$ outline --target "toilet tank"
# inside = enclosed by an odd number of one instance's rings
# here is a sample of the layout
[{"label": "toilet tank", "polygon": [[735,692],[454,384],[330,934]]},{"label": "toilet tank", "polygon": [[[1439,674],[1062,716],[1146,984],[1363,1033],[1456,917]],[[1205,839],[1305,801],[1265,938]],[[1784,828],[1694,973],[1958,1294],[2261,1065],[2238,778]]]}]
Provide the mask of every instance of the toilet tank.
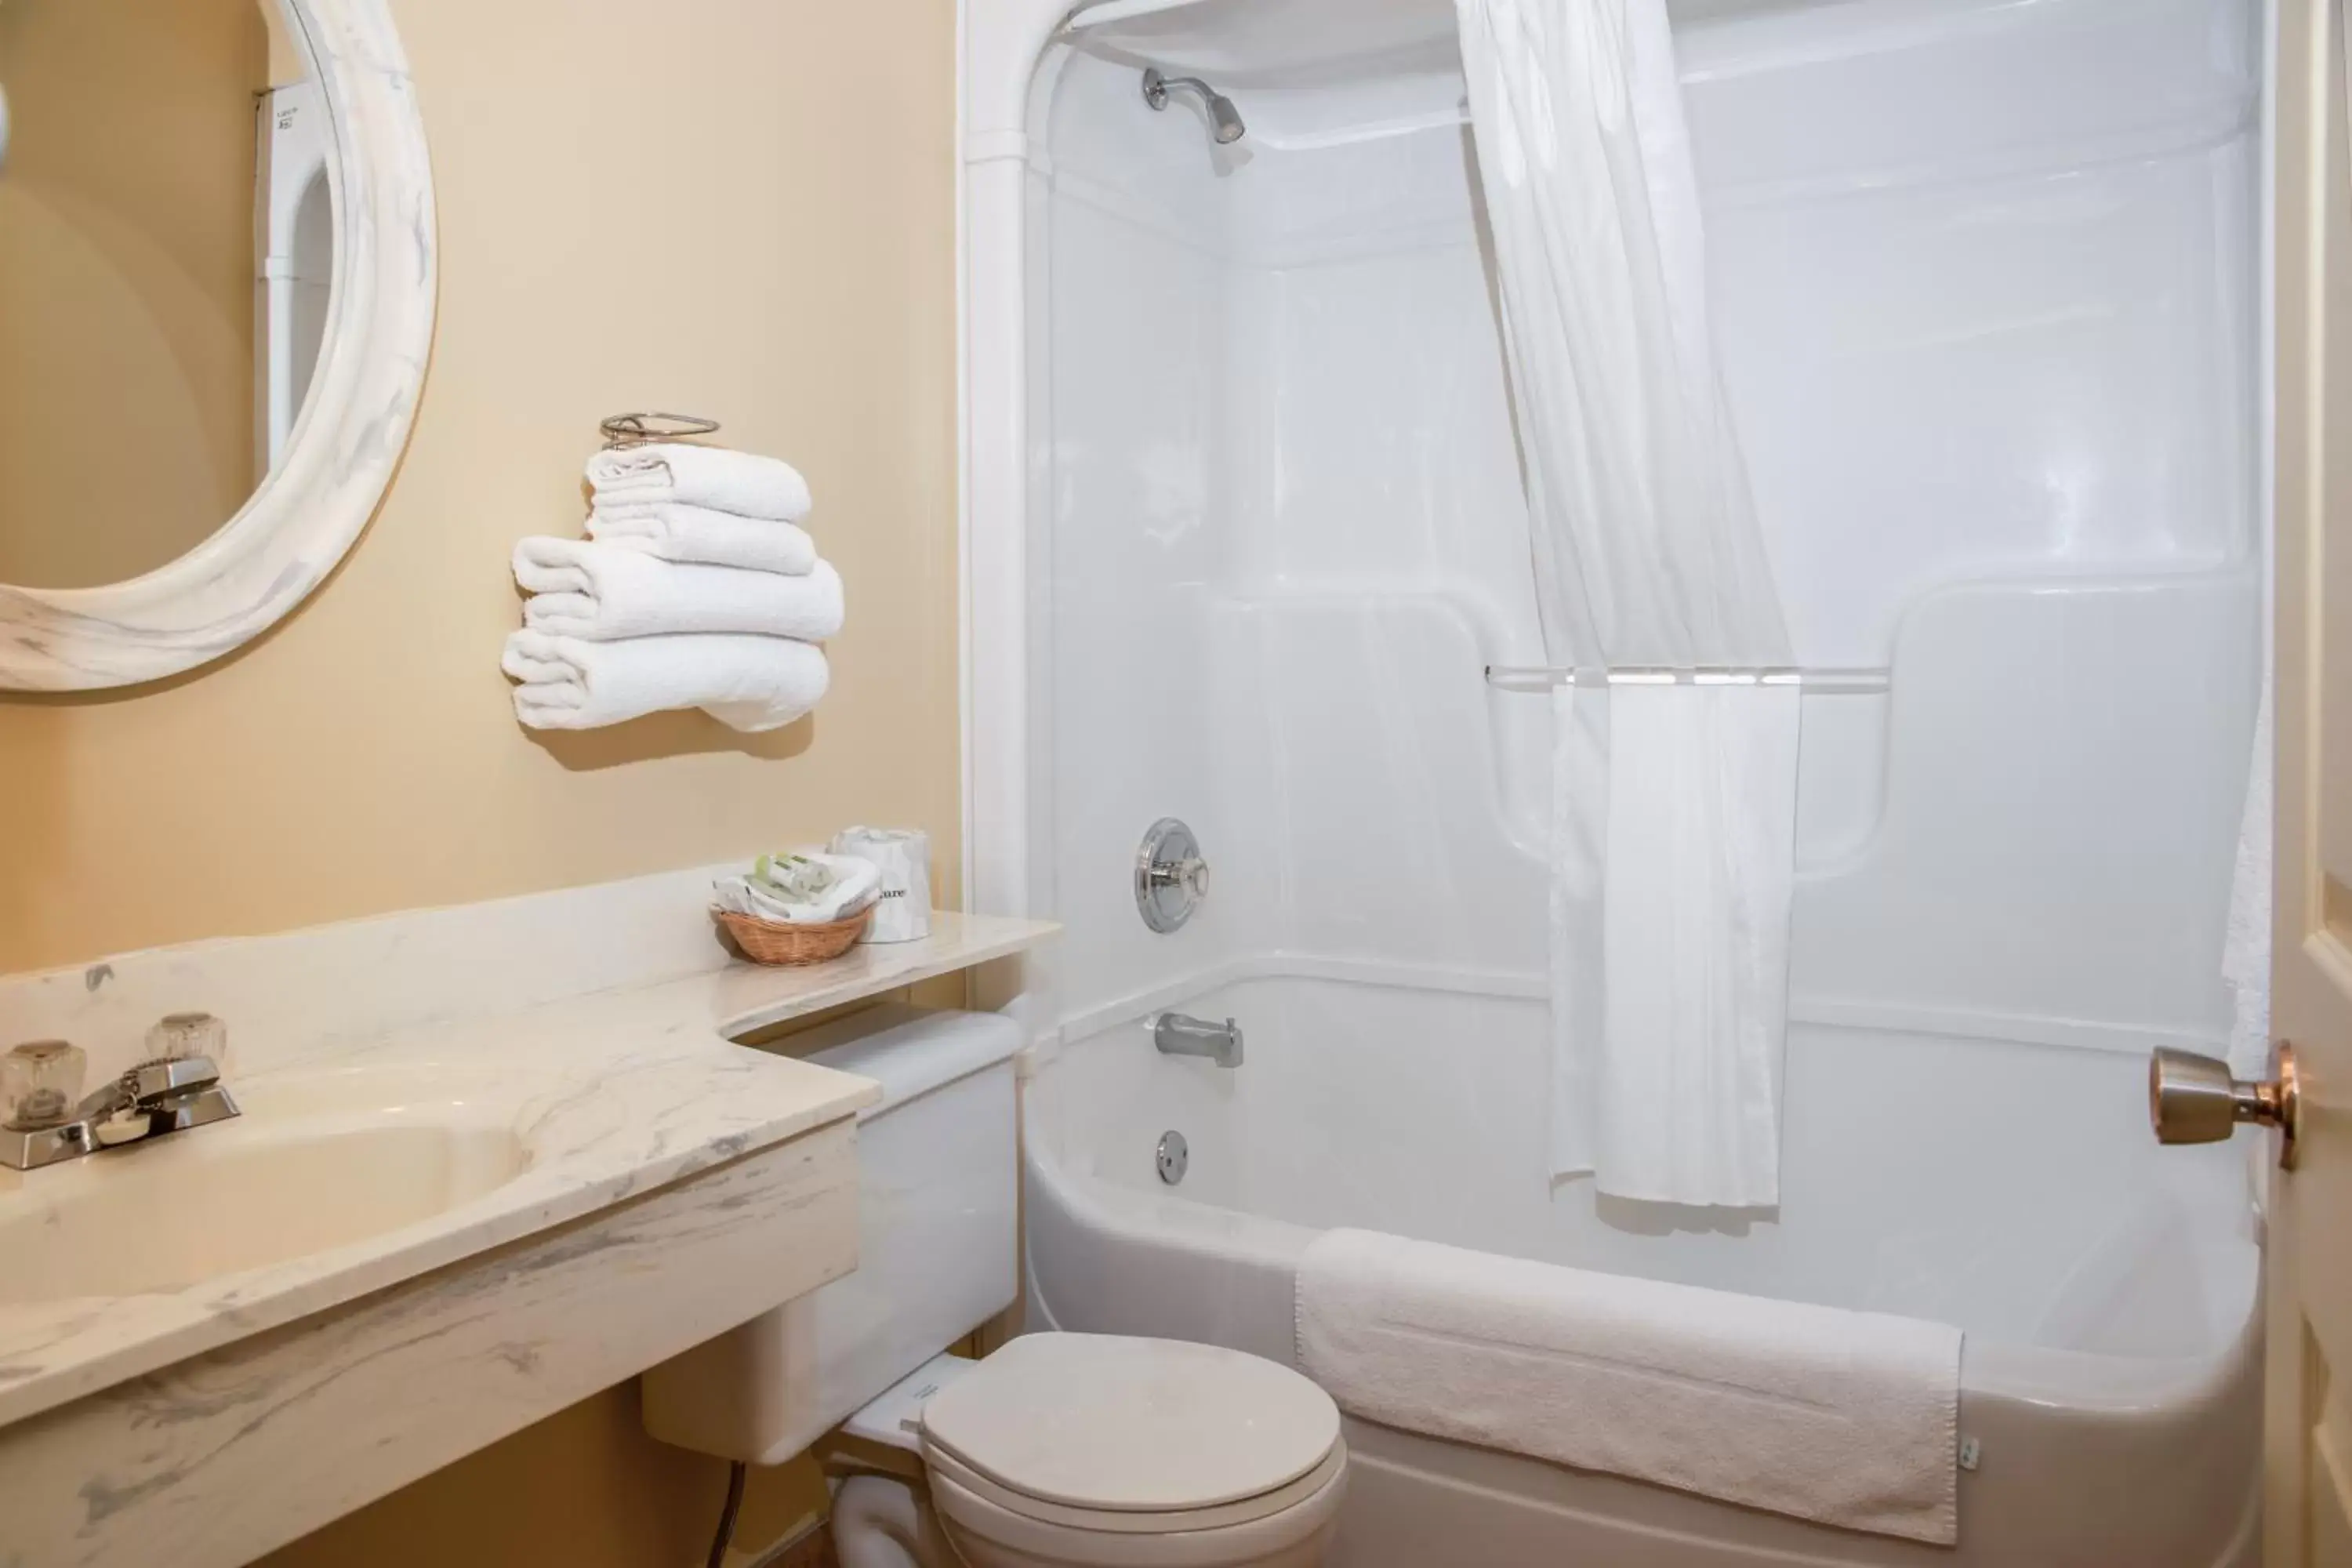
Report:
[{"label": "toilet tank", "polygon": [[817,1437],[922,1363],[1009,1306],[1018,1294],[1016,1086],[1012,1058],[1024,1041],[1020,1026],[998,1015],[923,1010],[892,1004],[788,1039],[790,1054],[880,1082],[885,1098],[860,1114],[856,1143],[860,1189],[856,1270],[646,1373],[642,1412],[649,1433],[666,1442],[751,1463],[777,1464],[806,1449]]}]

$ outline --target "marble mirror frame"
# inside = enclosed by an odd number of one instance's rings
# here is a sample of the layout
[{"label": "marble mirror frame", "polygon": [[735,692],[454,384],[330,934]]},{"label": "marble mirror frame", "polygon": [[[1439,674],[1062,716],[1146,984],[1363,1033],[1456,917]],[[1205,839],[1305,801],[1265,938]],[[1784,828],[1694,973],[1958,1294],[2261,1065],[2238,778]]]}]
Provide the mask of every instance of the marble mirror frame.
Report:
[{"label": "marble mirror frame", "polygon": [[336,256],[328,323],[309,397],[281,458],[242,508],[208,539],[174,561],[134,579],[90,588],[50,589],[0,585],[0,689],[53,691],[121,687],[178,674],[230,653],[285,617],[335,568],[367,524],[389,483],[410,433],[429,355],[436,300],[435,216],[426,146],[405,58],[385,0],[278,0],[303,36],[333,124],[334,146],[328,165],[334,207]]}]

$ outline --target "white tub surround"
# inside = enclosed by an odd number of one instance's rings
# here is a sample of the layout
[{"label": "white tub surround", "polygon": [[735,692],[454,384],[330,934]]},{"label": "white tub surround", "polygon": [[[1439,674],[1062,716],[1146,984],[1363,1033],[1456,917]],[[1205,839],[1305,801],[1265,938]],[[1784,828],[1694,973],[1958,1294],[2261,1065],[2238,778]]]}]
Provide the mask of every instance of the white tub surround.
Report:
[{"label": "white tub surround", "polygon": [[[1487,277],[1450,0],[1200,0],[1055,39],[1063,4],[973,6],[965,35],[969,771],[974,907],[1086,919],[1055,1024],[1255,962],[1545,982],[1550,699],[1488,688],[1484,667],[1546,665],[1505,360]],[[1925,1],[1889,7],[1713,0],[1673,7],[1714,280],[1720,360],[1800,666],[1891,671],[1884,689],[1805,697],[1790,1013],[1848,1025],[2105,1046],[2220,1047],[2229,1037],[2224,910],[2260,679],[2255,223],[2261,58],[2258,8],[2236,0]],[[1146,826],[1173,813],[1198,830],[1220,877],[1205,915],[1172,939],[1146,931],[1118,876]],[[1198,121],[1140,109],[1133,58],[1202,71],[1249,120],[1239,168],[1213,167]],[[1379,918],[1400,879],[1420,889],[1412,922]]]},{"label": "white tub surround", "polygon": [[1039,922],[938,917],[932,937],[802,970],[730,963],[706,913],[710,868],[625,883],[238,942],[126,955],[87,969],[0,981],[0,1014],[15,1029],[86,1042],[98,1071],[118,1070],[156,1012],[201,1005],[228,1020],[238,1119],[0,1182],[0,1512],[6,1545],[40,1563],[236,1564],[483,1445],[845,1272],[856,1264],[855,1114],[880,1092],[867,1079],[730,1044],[730,1038],[1023,950],[1052,931]]},{"label": "white tub surround", "polygon": [[1797,690],[1758,679],[1791,663],[1791,646],[1716,361],[1697,185],[1664,0],[1594,6],[1580,0],[1458,0],[1461,44],[1526,480],[1538,610],[1549,656],[1558,667],[1727,667],[1746,673],[1739,684],[1559,687],[1554,696],[1549,906],[1554,1040],[1553,1174],[1588,1173],[1609,1194],[1679,1205],[1769,1207],[1778,1197],[1778,1079],[1786,1019],[1789,919],[1795,849],[1799,711]]},{"label": "white tub surround", "polygon": [[[1626,1204],[1553,1174],[1548,921],[1554,784],[1549,683],[1489,684],[1486,668],[1553,665],[1530,537],[1485,146],[1473,144],[1454,0],[1118,0],[1062,21],[1055,0],[967,5],[964,47],[971,880],[977,907],[1066,919],[1024,1105],[1032,1320],[1081,1331],[1195,1337],[1289,1358],[1297,1260],[1320,1230],[1348,1226],[1540,1263],[1917,1320],[1964,1331],[1959,1429],[1982,1453],[1958,1479],[1958,1546],[1866,1535],[1645,1482],[1351,1420],[1345,1568],[1460,1561],[1917,1568],[2204,1568],[2251,1562],[2259,1387],[2257,1261],[2239,1152],[2157,1149],[2145,1127],[2147,1050],[2226,1040],[2225,908],[2259,690],[2262,8],[2251,0],[1668,0],[1707,245],[1717,350],[1798,668],[1874,673],[1804,686],[1777,1207],[1748,1211]],[[1195,919],[1163,936],[1139,921],[1129,872],[1149,825],[1173,815],[1195,830],[1216,879]],[[1141,65],[1205,79],[1248,123],[1235,144],[1140,101]],[[1250,1049],[1238,1070],[1160,1057],[1148,1025],[1167,1010],[1240,1023]],[[1153,1152],[1171,1130],[1189,1140],[1189,1174],[1164,1185]]]}]

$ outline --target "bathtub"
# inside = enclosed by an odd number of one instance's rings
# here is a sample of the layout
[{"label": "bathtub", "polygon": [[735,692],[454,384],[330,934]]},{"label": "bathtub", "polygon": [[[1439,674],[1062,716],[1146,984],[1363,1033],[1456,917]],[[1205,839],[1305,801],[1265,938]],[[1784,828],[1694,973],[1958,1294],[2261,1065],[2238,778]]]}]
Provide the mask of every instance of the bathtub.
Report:
[{"label": "bathtub", "polygon": [[[1125,1018],[1041,1049],[1024,1089],[1027,1326],[1166,1336],[1223,1344],[1291,1363],[1294,1268],[1319,1226],[1359,1226],[1557,1263],[1951,1322],[1965,1331],[1959,1426],[1977,1460],[1960,1478],[1957,1550],[1874,1537],[1350,1419],[1353,1478],[1337,1551],[1341,1568],[1565,1563],[1643,1568],[1941,1563],[1964,1568],[2252,1568],[2259,1557],[2260,1247],[2246,1143],[2158,1151],[2144,1127],[2144,1059],[2111,1050],[1798,1022],[1789,1041],[1783,1205],[1773,1221],[1741,1222],[1595,1199],[1580,1183],[1551,1191],[1543,1168],[1544,1004],[1539,995],[1428,985],[1397,973],[1344,976],[1277,960],[1235,963]],[[1243,1024],[1248,1060],[1234,1071],[1156,1054],[1145,1019],[1162,1005]],[[1188,1141],[1190,1168],[1180,1185],[1163,1184],[1153,1154],[1169,1130]]]}]

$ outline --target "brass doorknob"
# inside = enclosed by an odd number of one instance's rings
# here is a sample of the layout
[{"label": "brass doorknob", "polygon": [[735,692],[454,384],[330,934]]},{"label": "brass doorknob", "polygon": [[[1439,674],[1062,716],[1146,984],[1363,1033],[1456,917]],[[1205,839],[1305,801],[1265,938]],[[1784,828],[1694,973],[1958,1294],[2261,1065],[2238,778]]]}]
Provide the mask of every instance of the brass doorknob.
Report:
[{"label": "brass doorknob", "polygon": [[2283,1041],[2274,1048],[2272,1078],[2256,1083],[2233,1079],[2226,1063],[2217,1058],[2172,1048],[2157,1048],[2150,1057],[2148,1085],[2150,1119],[2158,1141],[2168,1145],[2226,1141],[2239,1122],[2278,1128],[2282,1134],[2279,1164],[2291,1169],[2295,1160],[2300,1108],[2299,1089],[2294,1047]]}]

